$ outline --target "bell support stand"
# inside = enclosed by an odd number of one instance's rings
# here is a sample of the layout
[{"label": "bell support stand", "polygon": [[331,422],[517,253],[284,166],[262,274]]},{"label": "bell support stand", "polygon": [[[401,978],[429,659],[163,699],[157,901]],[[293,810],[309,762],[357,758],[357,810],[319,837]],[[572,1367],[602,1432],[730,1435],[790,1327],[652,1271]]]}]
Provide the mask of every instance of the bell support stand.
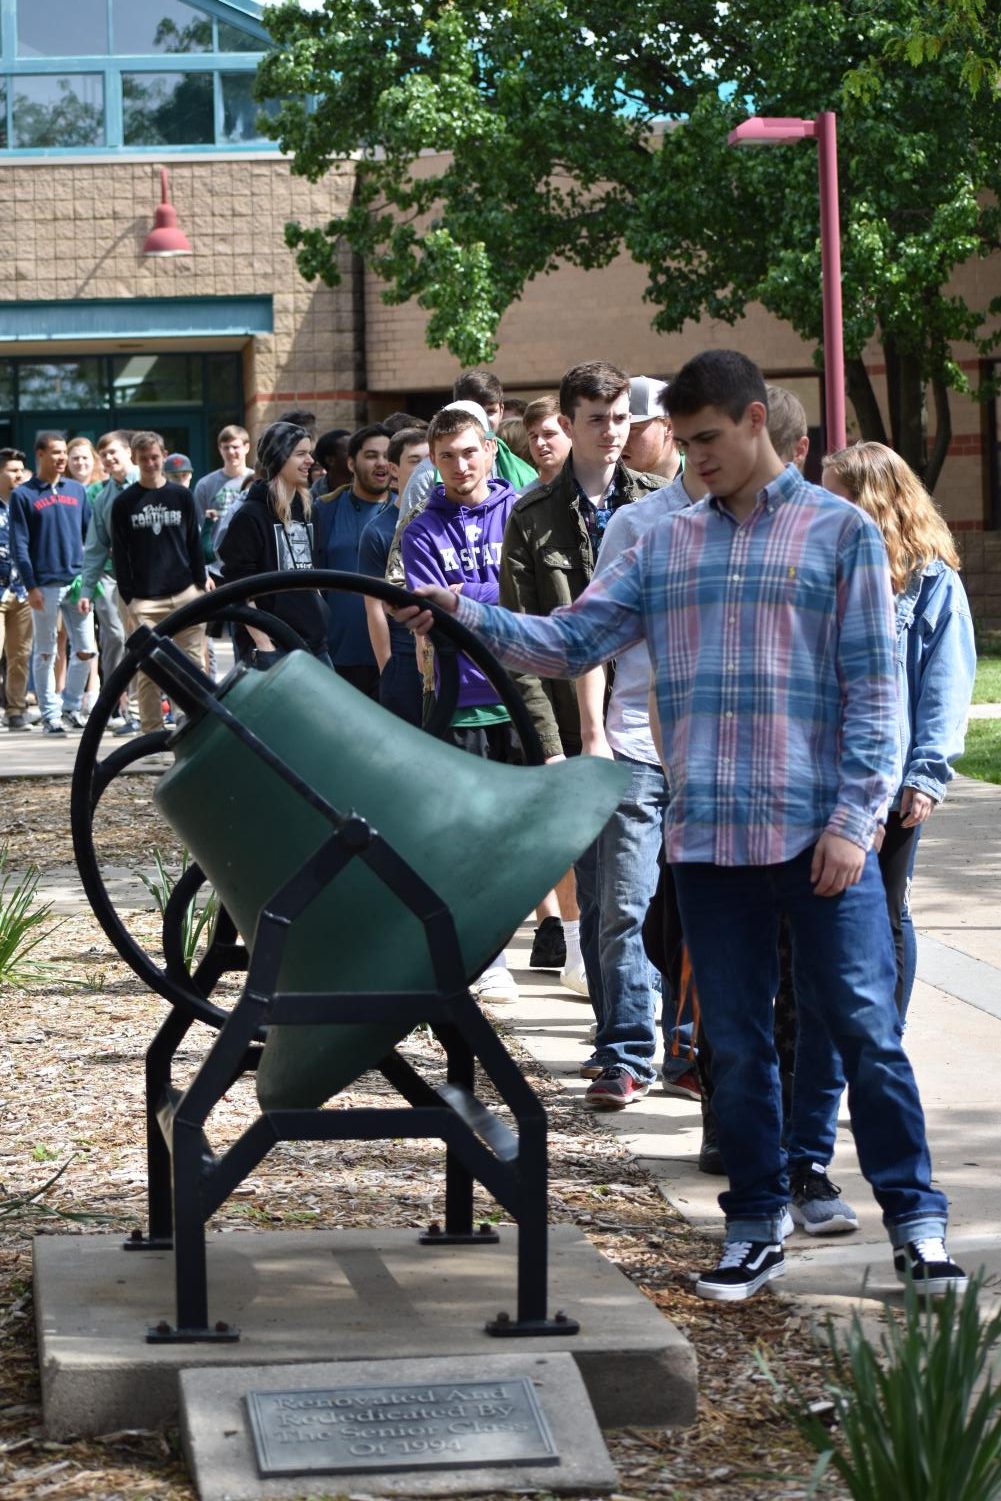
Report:
[{"label": "bell support stand", "polygon": [[[445,1214],[418,1239],[426,1245],[487,1245],[497,1240],[496,1231],[473,1222],[473,1184],[479,1182],[516,1222],[518,1247],[515,1315],[501,1314],[484,1327],[496,1337],[573,1334],[580,1326],[561,1312],[551,1319],[547,1307],[547,1126],[543,1107],[468,990],[469,967],[451,908],[424,874],[362,813],[338,807],[231,707],[270,674],[308,657],[294,632],[279,619],[246,604],[254,596],[307,587],[372,595],[393,606],[427,602],[380,581],[321,569],[268,575],[231,584],[182,607],[155,629],[142,628],[129,639],[123,661],[106,683],[81,738],[72,787],[71,810],[74,848],[84,888],[108,939],[141,980],[172,1005],[145,1055],[149,1229],[132,1233],[127,1250],[174,1248],[176,1324],[161,1322],[146,1331],[149,1342],[233,1341],[239,1330],[208,1313],[205,1226],[210,1217],[278,1142],[436,1138],[445,1144]],[[165,789],[199,733],[229,747],[317,820],[321,836],[238,924],[224,895],[212,940],[192,974],[186,968],[181,939],[182,919],[206,878],[200,862],[187,866],[163,913],[161,964],[128,932],[103,883],[94,849],[93,820],[111,780],[151,750],[174,749],[178,760],[162,780]],[[408,915],[421,926],[429,984],[366,989],[288,986],[282,975],[298,928],[339,879],[352,874],[379,885],[390,911]],[[375,1053],[371,1062],[401,1098],[398,1107],[328,1109],[314,1099],[268,1103],[235,1141],[217,1153],[206,1134],[213,1108],[239,1077],[258,1070],[273,1037],[294,1038],[304,1026],[363,1040]],[[291,654],[263,675],[240,666],[218,687],[178,649],[171,636],[211,617],[256,624]],[[520,736],[529,769],[541,766],[541,748],[519,694],[490,651],[451,617],[433,609],[441,675],[439,729],[450,720],[457,692],[457,650],[472,658],[494,685]],[[158,731],[99,758],[101,737],[115,704],[139,668],[172,697],[188,719],[176,732]],[[399,1040],[421,1023],[428,1023],[445,1052],[446,1082],[434,1086],[384,1037]],[[183,1091],[172,1082],[173,1057],[197,1021],[216,1033],[193,1079]],[[474,1093],[477,1063],[513,1116],[514,1130],[487,1108]],[[215,990],[224,974],[244,971],[246,981],[231,1010],[220,1003]],[[618,794],[608,781],[605,803],[609,812]],[[335,951],[325,964],[336,975],[340,954]],[[338,679],[337,692],[362,697]]]}]

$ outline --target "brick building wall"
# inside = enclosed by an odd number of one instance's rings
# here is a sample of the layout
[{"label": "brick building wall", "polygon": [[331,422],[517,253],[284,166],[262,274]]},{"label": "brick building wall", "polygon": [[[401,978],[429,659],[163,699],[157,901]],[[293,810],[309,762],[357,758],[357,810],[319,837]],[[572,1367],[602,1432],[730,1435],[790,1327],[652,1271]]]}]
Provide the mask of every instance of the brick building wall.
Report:
[{"label": "brick building wall", "polygon": [[[315,409],[321,427],[354,423],[364,412],[364,359],[350,257],[344,257],[345,282],[336,290],[304,282],[283,239],[284,222],[295,217],[318,222],[341,210],[353,187],[350,168],[334,171],[315,186],[293,178],[284,159],[217,156],[171,160],[168,152],[156,162],[112,160],[8,161],[0,165],[0,193],[8,207],[6,247],[0,262],[0,301],[158,298],[263,295],[273,297],[274,332],[249,339],[244,349],[245,424],[255,432],[290,404]],[[159,197],[159,164],[169,166],[171,199],[194,251],[190,257],[144,258],[141,252]],[[0,345],[5,354],[22,352],[17,344]],[[53,341],[47,348],[55,358],[60,347]],[[99,340],[92,343],[92,352],[105,352]]]},{"label": "brick building wall", "polygon": [[970,600],[978,635],[982,636],[986,633],[1001,635],[1001,531],[959,531],[957,538],[963,566],[962,576]]}]

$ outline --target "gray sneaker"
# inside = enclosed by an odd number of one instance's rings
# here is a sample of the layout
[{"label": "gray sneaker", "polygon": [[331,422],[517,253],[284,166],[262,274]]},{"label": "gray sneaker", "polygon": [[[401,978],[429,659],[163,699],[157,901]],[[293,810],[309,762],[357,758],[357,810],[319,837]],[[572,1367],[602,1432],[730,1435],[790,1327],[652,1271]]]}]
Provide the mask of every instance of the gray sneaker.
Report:
[{"label": "gray sneaker", "polygon": [[78,710],[71,710],[63,713],[62,718],[62,722],[65,729],[70,733],[81,732],[86,726],[88,717]]},{"label": "gray sneaker", "polygon": [[793,1165],[790,1174],[790,1212],[794,1223],[811,1235],[828,1235],[845,1233],[859,1229],[858,1215],[840,1196],[840,1187],[831,1182],[823,1166],[817,1163],[801,1162]]},{"label": "gray sneaker", "polygon": [[45,735],[55,735],[64,736],[67,732],[61,720],[52,719],[42,721],[42,733]]}]

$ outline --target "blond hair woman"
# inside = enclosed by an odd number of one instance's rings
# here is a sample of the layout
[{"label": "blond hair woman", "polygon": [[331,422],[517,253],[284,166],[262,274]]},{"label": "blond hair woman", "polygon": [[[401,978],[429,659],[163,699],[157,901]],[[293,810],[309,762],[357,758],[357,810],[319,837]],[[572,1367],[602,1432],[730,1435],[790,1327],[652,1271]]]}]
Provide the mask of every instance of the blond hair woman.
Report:
[{"label": "blond hair woman", "polygon": [[863,442],[834,452],[823,460],[822,485],[865,510],[881,531],[887,552],[895,600],[899,721],[902,780],[890,812],[880,859],[897,956],[897,1003],[902,1018],[906,1013],[916,969],[916,941],[909,909],[909,888],[921,828],[941,801],[954,774],[952,763],[962,752],[976,664],[974,633],[968,602],[958,574],[960,562],[950,531],[915,472],[893,450],[878,442]]}]

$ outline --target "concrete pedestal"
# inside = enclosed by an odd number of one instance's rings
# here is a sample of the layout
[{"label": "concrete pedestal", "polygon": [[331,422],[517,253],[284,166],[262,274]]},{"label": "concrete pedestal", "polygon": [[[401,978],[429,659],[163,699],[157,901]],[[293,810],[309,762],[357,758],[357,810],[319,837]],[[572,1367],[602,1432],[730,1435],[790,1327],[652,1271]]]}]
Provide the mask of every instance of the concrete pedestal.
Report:
[{"label": "concrete pedestal", "polygon": [[469,1247],[421,1247],[413,1230],[213,1233],[208,1242],[210,1317],[240,1328],[237,1344],[146,1344],[146,1327],[174,1318],[173,1254],[155,1251],[125,1252],[119,1236],[39,1236],[34,1244],[34,1277],[44,1415],[48,1436],[93,1435],[125,1428],[171,1426],[178,1422],[178,1373],[184,1369],[423,1357],[482,1356],[516,1351],[567,1352],[575,1359],[601,1427],[683,1425],[695,1419],[696,1359],[685,1337],[572,1226],[551,1230],[549,1314],[563,1309],[582,1326],[578,1334],[502,1341],[485,1334],[484,1324],[502,1310],[514,1313],[516,1231],[502,1226],[500,1244]]}]

